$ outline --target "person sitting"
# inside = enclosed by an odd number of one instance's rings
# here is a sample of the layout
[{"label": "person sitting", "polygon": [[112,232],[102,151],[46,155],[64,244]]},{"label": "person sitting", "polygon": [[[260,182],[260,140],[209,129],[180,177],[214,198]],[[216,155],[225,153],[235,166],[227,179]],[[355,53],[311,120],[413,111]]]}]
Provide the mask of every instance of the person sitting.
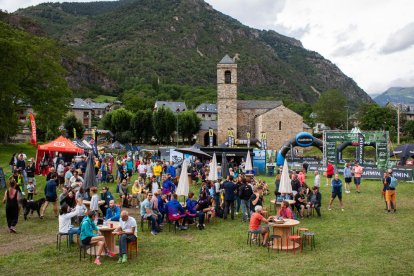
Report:
[{"label": "person sitting", "polygon": [[165,204],[168,202],[167,197],[166,195],[161,194],[161,190],[160,189],[156,192],[158,192],[158,197],[157,195],[158,203],[158,209],[161,215],[161,217],[160,221],[164,221],[164,218],[166,214]]},{"label": "person sitting", "polygon": [[293,213],[291,209],[288,201],[283,201],[280,209],[278,215],[278,217],[281,217],[287,219],[294,219],[294,217]]},{"label": "person sitting", "polygon": [[306,201],[305,188],[304,190],[303,188],[298,191],[300,192],[296,194],[294,198],[295,202],[295,206],[298,211],[301,218],[305,217],[304,216],[304,211],[306,207]]},{"label": "person sitting", "polygon": [[106,220],[115,221],[119,221],[121,212],[120,208],[116,205],[114,200],[111,200],[109,203],[109,207],[106,211],[105,221]]},{"label": "person sitting", "polygon": [[131,195],[129,194],[127,180],[125,179],[123,179],[120,186],[119,185],[120,200],[121,198],[122,207],[127,208],[129,208],[129,202],[131,198]]},{"label": "person sitting", "polygon": [[[177,194],[173,194],[173,197],[171,201],[170,201],[165,205],[168,216],[169,221],[175,221],[176,227],[180,229],[181,230],[187,230],[187,227],[185,226],[187,218],[186,212],[185,211],[181,204],[177,201],[178,197]],[[179,223],[179,219],[184,219],[180,227]]]},{"label": "person sitting", "polygon": [[73,235],[78,233],[78,228],[73,227],[71,224],[71,220],[72,218],[77,216],[79,212],[75,209],[74,208],[72,212],[69,212],[70,208],[67,204],[63,204],[60,209],[59,219],[59,233],[64,234],[68,234],[69,236],[69,242],[73,244]]},{"label": "person sitting", "polygon": [[103,187],[102,190],[101,196],[101,200],[104,200],[105,202],[104,204],[100,205],[101,212],[106,215],[106,211],[109,206],[110,201],[114,199],[113,195],[112,194],[109,190],[109,187]]},{"label": "person sitting", "polygon": [[201,210],[202,211],[197,211],[197,207],[198,203],[197,201],[193,199],[194,195],[193,191],[188,194],[188,198],[186,201],[187,214],[191,217],[196,217],[196,215],[199,219],[199,222],[197,228],[198,226],[199,230],[203,230],[204,228],[204,223],[205,213]]},{"label": "person sitting", "polygon": [[136,200],[138,207],[138,205],[142,200],[141,195],[143,191],[143,190],[139,182],[139,180],[135,180],[135,181],[131,189],[132,197],[132,199]]},{"label": "person sitting", "polygon": [[83,199],[81,198],[79,198],[76,200],[77,204],[75,208],[75,209],[77,213],[77,220],[78,224],[80,224],[87,213],[87,209],[85,205],[83,203]]},{"label": "person sitting", "polygon": [[308,198],[308,207],[307,205],[308,211],[308,216],[310,216],[312,208],[313,208],[316,210],[318,217],[321,217],[320,209],[322,200],[321,199],[321,193],[319,192],[319,188],[316,186],[314,186],[312,190],[312,193],[309,193]]},{"label": "person sitting", "polygon": [[160,230],[159,225],[157,225],[157,221],[158,217],[153,211],[151,205],[152,193],[148,193],[146,199],[141,203],[140,210],[141,215],[142,219],[146,219],[150,221],[151,221],[151,234],[156,235],[158,234]]},{"label": "person sitting", "polygon": [[250,221],[249,229],[255,234],[261,234],[262,236],[262,244],[263,246],[267,246],[268,233],[269,231],[268,227],[261,227],[261,222],[265,223],[269,223],[269,221],[263,217],[262,212],[263,208],[259,205],[255,205],[255,211],[252,215]]},{"label": "person sitting", "polygon": [[[120,216],[121,218],[120,222],[120,226],[116,229],[114,230],[113,234],[120,235],[119,242],[119,258],[118,263],[126,263],[127,261],[127,244],[130,242],[136,241],[137,239],[136,235],[135,235],[137,227],[136,221],[133,217],[129,215],[127,211],[122,211]],[[110,210],[109,208],[108,211]]]},{"label": "person sitting", "polygon": [[112,257],[117,256],[112,252],[110,251],[106,245],[104,236],[101,236],[94,233],[94,231],[98,231],[98,229],[94,222],[97,217],[96,211],[90,211],[86,217],[83,220],[80,227],[80,239],[82,244],[87,246],[90,245],[95,245],[97,249],[96,250],[97,255],[95,260],[95,264],[101,265],[100,259],[101,253],[105,250],[107,256]]}]

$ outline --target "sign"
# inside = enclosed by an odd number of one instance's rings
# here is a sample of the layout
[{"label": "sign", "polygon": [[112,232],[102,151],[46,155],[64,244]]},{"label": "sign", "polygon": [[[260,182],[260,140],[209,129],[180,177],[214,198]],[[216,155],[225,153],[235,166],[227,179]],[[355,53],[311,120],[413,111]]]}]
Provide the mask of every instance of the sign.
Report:
[{"label": "sign", "polygon": [[6,188],[6,186],[5,175],[2,167],[0,167],[0,187],[2,188]]},{"label": "sign", "polygon": [[313,138],[312,134],[305,132],[301,132],[296,135],[296,141],[297,145],[303,147],[307,147],[312,146],[314,141],[314,136]]},{"label": "sign", "polygon": [[364,150],[365,138],[363,134],[361,133],[359,133],[358,136],[358,142],[357,155],[357,159],[360,164],[363,164],[364,162]]},{"label": "sign", "polygon": [[34,145],[36,145],[37,141],[36,128],[35,118],[33,113],[30,113],[29,116],[30,116],[31,128],[31,136],[30,143]]},{"label": "sign", "polygon": [[258,171],[256,172],[257,174],[266,172],[266,165],[265,167],[266,161],[266,152],[265,150],[255,149],[253,151],[254,155],[253,156],[253,166],[255,169],[256,167]]}]

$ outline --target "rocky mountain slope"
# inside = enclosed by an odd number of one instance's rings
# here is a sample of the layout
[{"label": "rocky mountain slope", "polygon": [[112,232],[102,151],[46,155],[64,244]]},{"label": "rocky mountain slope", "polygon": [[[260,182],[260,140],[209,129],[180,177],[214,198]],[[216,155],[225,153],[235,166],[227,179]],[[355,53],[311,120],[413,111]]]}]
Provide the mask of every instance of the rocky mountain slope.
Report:
[{"label": "rocky mountain slope", "polygon": [[15,14],[25,16],[37,21],[48,35],[73,48],[92,60],[124,89],[129,89],[138,84],[150,83],[156,79],[164,83],[169,83],[215,87],[216,63],[227,53],[231,56],[236,56],[239,67],[239,90],[247,96],[267,99],[281,99],[285,98],[314,103],[321,93],[329,89],[339,89],[347,98],[351,107],[372,100],[353,80],[342,73],[338,67],[315,52],[304,49],[299,41],[279,34],[273,31],[262,31],[245,26],[236,20],[215,10],[208,4],[201,0],[160,0],[156,1],[134,0],[123,0],[111,2],[72,3],[47,3],[17,11]]},{"label": "rocky mountain slope", "polygon": [[381,105],[385,105],[390,102],[392,103],[399,104],[414,104],[414,87],[391,87],[381,94],[374,98],[374,99],[377,103]]}]

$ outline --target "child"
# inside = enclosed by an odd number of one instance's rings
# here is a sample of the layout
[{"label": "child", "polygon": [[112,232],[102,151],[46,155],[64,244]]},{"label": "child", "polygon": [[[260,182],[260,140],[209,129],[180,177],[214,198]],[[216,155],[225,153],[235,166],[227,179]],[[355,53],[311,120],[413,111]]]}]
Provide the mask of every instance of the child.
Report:
[{"label": "child", "polygon": [[[91,195],[90,210],[91,211],[95,211],[96,214],[98,214],[99,206],[99,200],[97,192],[97,187],[94,187],[90,188]],[[96,216],[96,221],[98,217],[99,216]]]},{"label": "child", "polygon": [[35,191],[35,187],[33,183],[33,180],[29,180],[27,187],[28,197],[26,198],[30,201],[34,200],[33,199],[33,196]]},{"label": "child", "polygon": [[76,199],[77,204],[75,208],[77,213],[78,218],[82,217],[83,218],[87,213],[87,209],[85,205],[83,203],[83,199],[81,198],[77,198],[77,201]]}]

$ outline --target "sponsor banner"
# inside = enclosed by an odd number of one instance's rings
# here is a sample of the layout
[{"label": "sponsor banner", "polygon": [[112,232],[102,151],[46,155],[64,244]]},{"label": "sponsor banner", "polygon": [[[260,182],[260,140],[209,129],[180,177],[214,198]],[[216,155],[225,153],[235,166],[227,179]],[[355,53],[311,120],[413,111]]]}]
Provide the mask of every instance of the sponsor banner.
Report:
[{"label": "sponsor banner", "polygon": [[254,155],[253,156],[253,167],[256,168],[257,168],[258,172],[255,173],[258,174],[262,174],[266,173],[266,152],[265,150],[255,149],[253,151]]},{"label": "sponsor banner", "polygon": [[35,118],[33,113],[31,113],[29,114],[31,126],[31,136],[30,143],[34,145],[38,144],[37,143],[36,127]]}]

